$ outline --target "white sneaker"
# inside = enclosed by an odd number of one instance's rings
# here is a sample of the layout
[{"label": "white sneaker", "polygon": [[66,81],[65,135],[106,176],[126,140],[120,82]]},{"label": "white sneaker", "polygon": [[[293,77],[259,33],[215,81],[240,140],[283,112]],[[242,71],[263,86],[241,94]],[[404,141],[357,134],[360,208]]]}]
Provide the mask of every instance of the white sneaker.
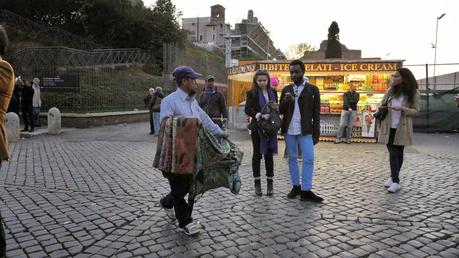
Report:
[{"label": "white sneaker", "polygon": [[389,186],[388,190],[390,193],[394,193],[400,190],[401,187],[400,184],[396,183],[392,183],[390,187]]},{"label": "white sneaker", "polygon": [[167,208],[162,205],[160,201],[159,203],[161,208],[165,211],[167,218],[172,219],[170,220],[175,220],[175,212],[173,207],[171,208]]},{"label": "white sneaker", "polygon": [[391,186],[393,182],[391,177],[389,177],[384,186],[388,188],[389,187]]},{"label": "white sneaker", "polygon": [[180,228],[180,230],[184,232],[186,235],[191,236],[195,235],[199,233],[200,233],[200,231],[199,226],[192,222],[188,224],[183,228]]}]

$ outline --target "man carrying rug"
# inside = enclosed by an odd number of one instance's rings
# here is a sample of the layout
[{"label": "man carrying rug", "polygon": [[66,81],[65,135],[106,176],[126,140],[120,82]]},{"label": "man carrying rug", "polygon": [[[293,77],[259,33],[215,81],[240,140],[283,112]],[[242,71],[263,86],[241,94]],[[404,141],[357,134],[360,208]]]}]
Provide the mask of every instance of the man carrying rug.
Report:
[{"label": "man carrying rug", "polygon": [[[218,125],[214,123],[210,117],[200,108],[198,103],[195,98],[197,84],[195,80],[203,75],[196,73],[190,66],[181,66],[174,69],[173,76],[177,86],[177,90],[166,97],[162,101],[160,110],[160,118],[161,124],[166,118],[177,117],[193,117],[198,119],[204,128],[212,134],[227,138],[228,134],[220,129]],[[160,200],[160,204],[166,211],[170,215],[173,207],[175,211],[175,216],[178,222],[179,227],[186,235],[194,235],[199,233],[199,227],[194,223],[191,216],[192,206],[187,203],[184,198],[188,193],[192,182],[192,175],[174,175],[168,176],[171,192]]]}]

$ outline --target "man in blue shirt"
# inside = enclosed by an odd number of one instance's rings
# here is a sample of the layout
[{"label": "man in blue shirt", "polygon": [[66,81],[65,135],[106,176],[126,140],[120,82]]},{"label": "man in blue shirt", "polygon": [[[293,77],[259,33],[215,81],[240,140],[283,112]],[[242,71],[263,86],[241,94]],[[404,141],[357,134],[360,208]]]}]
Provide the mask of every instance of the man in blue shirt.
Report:
[{"label": "man in blue shirt", "polygon": [[[224,131],[216,124],[212,120],[200,107],[195,98],[197,84],[195,80],[203,75],[196,73],[190,66],[181,66],[174,69],[173,76],[177,86],[177,90],[163,99],[161,103],[160,122],[169,117],[175,117],[179,116],[190,117],[197,117],[200,121],[203,127],[211,133],[227,139],[228,134]],[[192,179],[192,175],[174,175],[168,178],[171,188],[171,192],[160,200],[161,205],[169,216],[171,216],[173,207],[175,211],[175,216],[178,222],[178,226],[186,235],[194,235],[199,233],[199,227],[193,221],[191,215],[192,209],[184,198],[188,192]]]}]

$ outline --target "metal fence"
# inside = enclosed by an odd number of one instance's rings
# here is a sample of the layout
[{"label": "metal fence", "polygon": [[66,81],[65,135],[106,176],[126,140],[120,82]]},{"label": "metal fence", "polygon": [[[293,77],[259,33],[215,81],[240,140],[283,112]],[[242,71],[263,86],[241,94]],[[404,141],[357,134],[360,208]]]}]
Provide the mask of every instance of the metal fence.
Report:
[{"label": "metal fence", "polygon": [[[454,96],[459,94],[459,63],[448,63],[446,64],[436,64],[435,66],[431,64],[404,64],[404,66],[410,69],[417,77],[421,96],[420,111],[414,119],[414,127],[416,132],[442,132],[455,131],[459,130],[459,111],[454,100]],[[432,72],[436,70],[435,76]]]},{"label": "metal fence", "polygon": [[16,75],[28,80],[35,78],[73,76],[78,78],[79,88],[75,91],[47,91],[45,88],[42,92],[42,110],[47,110],[52,107],[57,107],[64,112],[77,112],[84,113],[89,112],[122,111],[145,108],[143,99],[148,93],[148,88],[162,85],[162,77],[150,75],[152,70],[155,59],[151,53],[138,49],[109,49],[89,51],[85,51],[61,47],[53,47],[49,48],[34,48],[24,49],[8,57],[8,61],[12,63]]}]

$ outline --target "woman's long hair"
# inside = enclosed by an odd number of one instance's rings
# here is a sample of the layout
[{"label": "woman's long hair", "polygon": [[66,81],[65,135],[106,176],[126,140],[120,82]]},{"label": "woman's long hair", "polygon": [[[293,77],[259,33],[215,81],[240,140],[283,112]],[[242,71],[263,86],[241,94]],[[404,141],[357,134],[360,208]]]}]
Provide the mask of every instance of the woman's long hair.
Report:
[{"label": "woman's long hair", "polygon": [[258,91],[258,85],[256,81],[258,76],[266,76],[267,78],[268,83],[266,87],[267,90],[271,89],[271,83],[270,76],[267,70],[257,70],[255,73],[254,78],[253,76],[253,81],[251,90],[253,94],[256,94]]},{"label": "woman's long hair", "polygon": [[414,102],[414,98],[416,91],[418,88],[418,84],[413,74],[409,69],[405,68],[398,68],[397,70],[401,76],[402,78],[401,86],[392,85],[392,95],[399,97],[402,93],[407,99],[408,103],[412,103]]}]

